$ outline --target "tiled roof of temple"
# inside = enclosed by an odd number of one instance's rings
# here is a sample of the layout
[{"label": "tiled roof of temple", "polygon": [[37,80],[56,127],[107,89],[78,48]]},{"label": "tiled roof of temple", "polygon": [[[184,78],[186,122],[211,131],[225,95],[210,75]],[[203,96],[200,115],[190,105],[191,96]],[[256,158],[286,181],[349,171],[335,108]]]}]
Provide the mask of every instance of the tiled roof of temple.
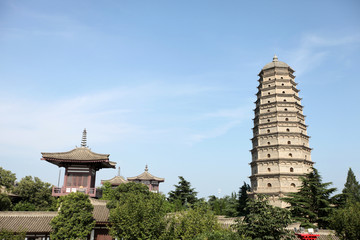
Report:
[{"label": "tiled roof of temple", "polygon": [[123,177],[121,176],[116,176],[108,180],[101,180],[101,184],[105,184],[103,183],[108,182],[112,185],[118,185],[129,182]]},{"label": "tiled roof of temple", "polygon": [[128,177],[127,179],[128,181],[141,180],[156,180],[154,181],[164,182],[165,179],[163,178],[161,178],[154,176],[148,172],[148,167],[146,164],[145,170],[146,171],[141,174],[135,177]]}]

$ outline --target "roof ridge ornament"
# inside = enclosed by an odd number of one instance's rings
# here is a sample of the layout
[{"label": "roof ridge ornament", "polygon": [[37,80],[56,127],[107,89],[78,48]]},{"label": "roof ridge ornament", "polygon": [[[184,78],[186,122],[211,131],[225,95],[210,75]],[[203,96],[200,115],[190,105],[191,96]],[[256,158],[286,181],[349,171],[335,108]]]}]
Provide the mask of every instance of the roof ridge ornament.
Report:
[{"label": "roof ridge ornament", "polygon": [[81,146],[82,147],[87,148],[88,147],[87,144],[87,133],[86,128],[84,128],[82,137]]},{"label": "roof ridge ornament", "polygon": [[145,168],[145,172],[148,172],[148,165],[146,164]]},{"label": "roof ridge ornament", "polygon": [[274,62],[278,62],[278,56],[277,58],[276,54],[274,54],[273,61]]}]

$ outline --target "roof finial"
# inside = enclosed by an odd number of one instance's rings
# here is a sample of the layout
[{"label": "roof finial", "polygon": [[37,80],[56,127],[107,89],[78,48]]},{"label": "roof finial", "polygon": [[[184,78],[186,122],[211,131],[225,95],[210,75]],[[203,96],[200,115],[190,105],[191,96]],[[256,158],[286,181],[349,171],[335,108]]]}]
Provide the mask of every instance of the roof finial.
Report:
[{"label": "roof finial", "polygon": [[118,176],[120,176],[120,167],[118,167]]},{"label": "roof finial", "polygon": [[273,61],[274,62],[278,62],[278,56],[277,58],[276,54],[274,54]]},{"label": "roof finial", "polygon": [[81,147],[87,147],[87,134],[86,127],[83,131],[82,139],[81,143]]},{"label": "roof finial", "polygon": [[148,165],[146,164],[145,169],[146,173],[148,170]]}]

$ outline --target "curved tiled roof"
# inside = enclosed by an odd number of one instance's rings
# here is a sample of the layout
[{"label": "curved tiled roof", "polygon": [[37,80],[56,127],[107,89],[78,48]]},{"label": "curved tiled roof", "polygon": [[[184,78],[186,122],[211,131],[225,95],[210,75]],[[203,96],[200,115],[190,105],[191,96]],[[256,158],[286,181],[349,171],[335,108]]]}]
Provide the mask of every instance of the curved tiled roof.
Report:
[{"label": "curved tiled roof", "polygon": [[6,211],[4,212],[0,212],[0,230],[6,230],[14,232],[18,232],[37,233],[47,233],[52,231],[50,224],[50,220],[57,215],[57,212],[34,212],[24,211],[26,212],[18,211]]},{"label": "curved tiled roof", "polygon": [[284,62],[278,61],[278,58],[275,54],[273,60],[273,61],[265,65],[262,69],[263,70],[264,70],[276,67],[282,67],[287,68],[290,66]]},{"label": "curved tiled roof", "polygon": [[106,182],[110,182],[112,186],[113,185],[118,185],[129,182],[123,178],[125,177],[120,176],[116,176],[111,179],[107,180],[101,180],[101,184],[104,184]]},{"label": "curved tiled roof", "polygon": [[127,179],[128,181],[143,180],[151,180],[149,181],[153,180],[161,182],[164,182],[165,179],[163,178],[161,178],[154,176],[148,172],[148,167],[146,164],[145,172],[144,172],[141,174],[135,177],[128,177]]},{"label": "curved tiled roof", "polygon": [[94,163],[98,162],[101,163],[102,167],[107,168],[115,168],[116,162],[113,162],[109,161],[109,155],[111,154],[101,154],[92,152],[89,148],[85,147],[80,147],[67,152],[59,152],[49,153],[43,152],[41,153],[43,158],[42,159],[57,165],[61,167],[61,163],[66,162],[74,162],[81,163],[90,162]]}]

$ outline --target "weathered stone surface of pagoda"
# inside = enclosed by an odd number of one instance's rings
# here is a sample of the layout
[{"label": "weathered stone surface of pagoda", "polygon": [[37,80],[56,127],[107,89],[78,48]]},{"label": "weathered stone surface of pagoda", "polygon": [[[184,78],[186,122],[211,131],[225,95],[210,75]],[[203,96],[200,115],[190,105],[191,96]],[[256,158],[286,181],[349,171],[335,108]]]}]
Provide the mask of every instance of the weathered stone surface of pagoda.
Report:
[{"label": "weathered stone surface of pagoda", "polygon": [[52,194],[54,196],[60,196],[68,194],[72,192],[83,192],[92,197],[97,197],[96,187],[95,189],[96,172],[103,168],[115,168],[116,163],[109,160],[109,154],[100,154],[92,152],[87,146],[86,141],[86,130],[84,130],[81,146],[70,151],[66,152],[60,152],[48,153],[42,152],[42,159],[58,166],[59,167],[65,167],[65,173],[63,187],[53,187]]},{"label": "weathered stone surface of pagoda", "polygon": [[309,137],[307,134],[307,127],[303,113],[303,107],[301,104],[301,99],[298,95],[299,91],[296,87],[294,70],[284,62],[279,61],[275,54],[273,61],[264,66],[259,75],[259,82],[255,112],[251,155],[252,153],[251,172],[251,186],[252,190],[251,195],[262,194],[270,195],[269,200],[272,205],[284,207],[287,205],[278,199],[291,192],[296,192],[301,183],[299,177],[309,172],[313,164],[311,160],[311,148],[309,148]]},{"label": "weathered stone surface of pagoda", "polygon": [[155,192],[159,192],[159,186],[160,182],[164,182],[166,180],[163,178],[156,177],[149,173],[148,171],[148,167],[146,164],[145,170],[143,173],[135,177],[129,177],[126,179],[130,182],[133,182],[142,183],[148,186],[149,187],[149,191]]}]

